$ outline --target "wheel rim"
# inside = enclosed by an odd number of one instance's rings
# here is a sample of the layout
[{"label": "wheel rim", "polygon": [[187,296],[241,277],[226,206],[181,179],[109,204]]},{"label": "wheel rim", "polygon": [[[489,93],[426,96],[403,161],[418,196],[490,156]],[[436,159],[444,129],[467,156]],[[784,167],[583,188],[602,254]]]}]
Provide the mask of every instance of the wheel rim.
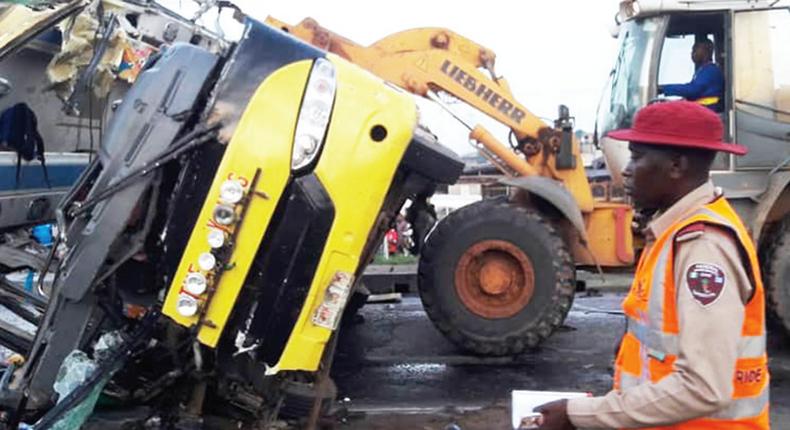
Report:
[{"label": "wheel rim", "polygon": [[535,279],[533,266],[527,255],[520,249],[511,243],[500,240],[487,240],[479,242],[467,249],[458,262],[455,272],[455,287],[458,295],[463,303],[472,313],[489,319],[507,318],[516,314],[529,304],[533,295]]}]

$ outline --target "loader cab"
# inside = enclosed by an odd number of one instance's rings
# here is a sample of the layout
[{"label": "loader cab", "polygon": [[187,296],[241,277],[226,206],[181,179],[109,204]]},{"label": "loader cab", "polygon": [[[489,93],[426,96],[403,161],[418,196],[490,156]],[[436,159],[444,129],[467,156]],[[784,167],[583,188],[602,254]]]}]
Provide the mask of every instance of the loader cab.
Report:
[{"label": "loader cab", "polygon": [[[630,126],[637,111],[647,104],[665,97],[659,95],[658,87],[665,84],[690,82],[695,70],[690,53],[695,41],[705,38],[715,43],[713,61],[723,71],[724,87],[719,113],[725,125],[725,140],[737,142],[750,148],[750,153],[742,158],[723,154],[717,158],[714,169],[722,175],[724,188],[747,182],[756,190],[761,186],[757,171],[764,181],[765,172],[774,169],[790,156],[790,44],[790,8],[749,8],[746,1],[743,5],[724,10],[697,10],[649,11],[621,21],[618,34],[620,49],[598,112],[597,133],[615,182],[620,180],[620,172],[628,160],[627,142],[620,142],[604,137],[608,131]],[[740,177],[727,178],[725,173],[749,172],[737,176],[750,176],[746,182]]]}]

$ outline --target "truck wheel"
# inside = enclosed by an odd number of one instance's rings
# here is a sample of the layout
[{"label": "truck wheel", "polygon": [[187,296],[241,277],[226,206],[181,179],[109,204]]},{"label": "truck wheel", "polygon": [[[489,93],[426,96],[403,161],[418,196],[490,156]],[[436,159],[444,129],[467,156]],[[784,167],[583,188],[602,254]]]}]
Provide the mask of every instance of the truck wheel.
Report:
[{"label": "truck wheel", "polygon": [[419,291],[427,314],[441,332],[460,347],[481,355],[513,355],[535,346],[550,335],[563,321],[571,307],[575,286],[575,268],[566,244],[550,223],[540,214],[530,209],[510,204],[503,200],[488,200],[469,205],[453,212],[437,224],[424,246],[419,265],[418,276]]},{"label": "truck wheel", "polygon": [[787,256],[790,251],[790,219],[785,219],[765,237],[771,238],[765,247],[762,262],[762,268],[766,292],[766,300],[769,316],[781,325],[785,332],[790,334],[790,260]]},{"label": "truck wheel", "polygon": [[322,401],[320,411],[322,416],[326,415],[329,411],[337,395],[337,388],[333,380],[330,378],[324,386],[323,391],[319,393],[315,384],[301,381],[287,381],[283,388],[284,398],[279,413],[280,417],[290,419],[297,419],[309,417],[316,398],[320,396]]}]

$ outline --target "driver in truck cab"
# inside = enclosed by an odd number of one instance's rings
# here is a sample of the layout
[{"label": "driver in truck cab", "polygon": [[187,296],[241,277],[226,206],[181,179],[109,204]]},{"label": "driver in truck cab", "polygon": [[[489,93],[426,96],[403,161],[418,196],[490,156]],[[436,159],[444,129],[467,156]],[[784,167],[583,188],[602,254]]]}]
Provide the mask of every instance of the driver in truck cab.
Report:
[{"label": "driver in truck cab", "polygon": [[714,43],[705,37],[697,41],[692,48],[691,57],[695,67],[695,72],[690,82],[685,84],[668,84],[659,86],[658,93],[667,96],[680,96],[687,100],[696,102],[717,112],[723,112],[723,101],[724,79],[722,71],[718,65],[713,62]]}]

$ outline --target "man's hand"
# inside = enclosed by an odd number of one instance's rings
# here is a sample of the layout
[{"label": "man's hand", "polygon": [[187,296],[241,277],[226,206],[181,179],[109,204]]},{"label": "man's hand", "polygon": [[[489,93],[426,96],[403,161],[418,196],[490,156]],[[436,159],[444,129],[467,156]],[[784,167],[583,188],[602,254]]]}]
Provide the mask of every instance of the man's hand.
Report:
[{"label": "man's hand", "polygon": [[532,411],[542,413],[541,425],[537,428],[545,430],[575,430],[576,428],[571,422],[567,414],[567,399],[562,399],[538,406]]}]

